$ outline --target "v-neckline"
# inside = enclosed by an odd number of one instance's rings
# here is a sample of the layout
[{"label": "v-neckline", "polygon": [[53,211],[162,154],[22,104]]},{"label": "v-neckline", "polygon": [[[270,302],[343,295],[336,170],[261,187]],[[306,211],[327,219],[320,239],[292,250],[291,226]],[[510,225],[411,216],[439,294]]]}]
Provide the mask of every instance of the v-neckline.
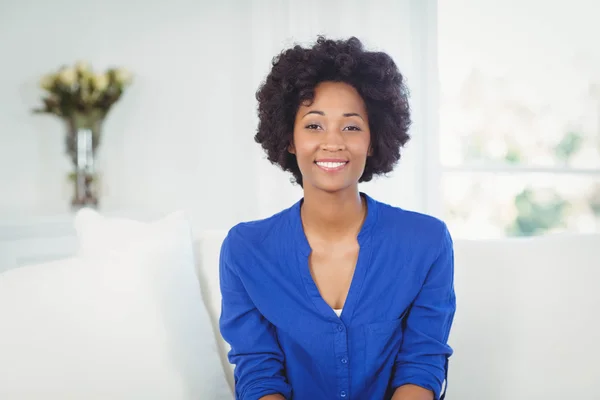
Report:
[{"label": "v-neckline", "polygon": [[365,219],[357,237],[359,247],[357,260],[351,282],[340,318],[327,302],[323,298],[318,288],[310,271],[309,258],[312,250],[304,231],[301,218],[300,211],[303,199],[299,200],[292,208],[291,219],[292,227],[295,233],[298,245],[299,255],[298,268],[308,295],[317,310],[322,316],[334,321],[342,320],[342,322],[347,323],[351,320],[353,314],[362,289],[366,273],[370,264],[371,254],[371,236],[370,231],[377,218],[377,202],[361,191],[360,195],[366,200],[367,210]]}]

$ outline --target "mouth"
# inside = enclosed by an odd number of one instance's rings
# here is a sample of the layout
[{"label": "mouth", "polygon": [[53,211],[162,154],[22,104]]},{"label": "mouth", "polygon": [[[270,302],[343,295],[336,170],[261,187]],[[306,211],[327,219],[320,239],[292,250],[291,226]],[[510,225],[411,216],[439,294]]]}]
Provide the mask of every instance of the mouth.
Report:
[{"label": "mouth", "polygon": [[319,168],[325,171],[329,172],[333,172],[341,170],[348,164],[348,161],[344,160],[318,160],[314,162]]}]

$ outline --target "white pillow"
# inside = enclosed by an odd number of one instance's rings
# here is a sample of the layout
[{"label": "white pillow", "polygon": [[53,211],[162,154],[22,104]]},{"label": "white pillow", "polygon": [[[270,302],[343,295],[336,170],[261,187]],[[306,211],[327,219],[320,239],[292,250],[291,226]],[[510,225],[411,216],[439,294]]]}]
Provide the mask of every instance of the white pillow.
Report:
[{"label": "white pillow", "polygon": [[[195,266],[193,242],[190,224],[183,211],[176,211],[161,219],[149,223],[123,218],[106,217],[91,209],[82,209],[76,214],[75,225],[80,246],[79,254],[85,257],[110,257],[125,252],[152,252],[161,248],[174,248],[176,253],[181,255],[182,261],[165,267],[146,272],[152,273],[156,291],[161,296],[168,322],[176,336],[178,345],[172,348],[178,353],[182,363],[188,366],[189,376],[195,386],[203,387],[205,394],[208,387],[215,389],[207,398],[221,399],[225,392],[230,399],[232,395],[220,362],[218,346],[210,316],[202,299],[201,288]],[[195,375],[198,370],[203,370],[203,377],[198,379]]]},{"label": "white pillow", "polygon": [[[110,221],[114,234],[104,225],[96,231],[93,224],[107,222],[103,217],[85,212],[93,218],[78,218],[78,234],[87,247],[80,257],[16,269],[0,275],[0,355],[0,398],[10,400],[59,398],[64,399],[231,399],[232,395],[221,368],[212,329],[195,274],[189,225],[180,212],[153,224],[140,224],[135,235],[121,237],[119,242],[101,239],[104,233],[111,239],[123,233],[116,218]],[[127,221],[127,225],[134,226],[136,221]]]},{"label": "white pillow", "polygon": [[227,356],[230,346],[222,337],[218,329],[218,325],[221,309],[221,302],[222,298],[219,285],[219,259],[221,246],[228,232],[227,230],[221,230],[217,231],[204,231],[197,237],[196,246],[196,253],[198,256],[197,264],[198,272],[204,297],[208,312],[216,332],[216,339],[227,380],[231,388],[234,389],[234,376],[233,378],[234,365],[229,363]]},{"label": "white pillow", "polygon": [[[74,225],[77,236],[78,246],[77,255],[88,257],[104,257],[117,255],[129,249],[134,245],[143,245],[151,241],[158,241],[160,246],[173,246],[172,242],[175,240],[176,244],[184,237],[191,236],[189,225],[183,212],[179,211],[174,212],[159,220],[148,222],[125,218],[115,217],[107,217],[92,209],[84,208],[77,212],[74,219]],[[160,243],[165,240],[172,243]]]}]

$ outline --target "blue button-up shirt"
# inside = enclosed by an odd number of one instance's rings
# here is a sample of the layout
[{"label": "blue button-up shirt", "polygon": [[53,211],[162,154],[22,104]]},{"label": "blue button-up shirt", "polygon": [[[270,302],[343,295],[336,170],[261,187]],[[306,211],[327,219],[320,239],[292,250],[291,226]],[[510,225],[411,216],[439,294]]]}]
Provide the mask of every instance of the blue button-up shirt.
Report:
[{"label": "blue button-up shirt", "polygon": [[307,400],[355,399],[360,400],[390,399],[395,389],[403,384],[414,384],[433,391],[436,400],[440,397],[447,373],[447,363],[452,351],[447,342],[456,307],[453,283],[453,244],[445,224],[436,218],[390,206],[363,194],[367,201],[367,216],[358,237],[360,250],[354,274],[341,316],[337,316],[321,296],[309,270],[310,247],[304,233],[300,217],[301,202],[267,219],[239,224],[230,230],[221,248],[220,265],[220,282],[222,297],[220,328],[223,338],[230,344],[229,361],[234,365],[236,399],[256,400],[268,394],[281,393],[286,399]]}]

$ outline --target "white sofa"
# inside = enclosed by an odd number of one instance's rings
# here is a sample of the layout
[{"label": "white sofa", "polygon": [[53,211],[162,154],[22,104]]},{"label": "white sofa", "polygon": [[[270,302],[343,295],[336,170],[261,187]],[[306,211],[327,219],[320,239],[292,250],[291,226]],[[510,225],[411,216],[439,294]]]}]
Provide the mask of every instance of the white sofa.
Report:
[{"label": "white sofa", "polygon": [[[450,340],[455,352],[450,362],[447,400],[499,400],[600,399],[597,387],[600,380],[600,324],[598,320],[600,299],[600,235],[560,235],[533,239],[517,239],[494,241],[455,241],[456,270],[455,275],[458,308]],[[218,256],[225,231],[195,232],[194,248],[196,264],[203,301],[212,325],[211,330],[218,352],[220,364],[213,367],[224,376],[232,390],[232,367],[227,363],[226,354],[228,347],[219,336],[217,323],[220,310],[220,296],[218,288]],[[0,359],[0,371],[2,363],[15,362]],[[0,375],[0,394],[3,385]],[[10,323],[1,316],[2,323]],[[62,398],[71,398],[66,394]]]}]

